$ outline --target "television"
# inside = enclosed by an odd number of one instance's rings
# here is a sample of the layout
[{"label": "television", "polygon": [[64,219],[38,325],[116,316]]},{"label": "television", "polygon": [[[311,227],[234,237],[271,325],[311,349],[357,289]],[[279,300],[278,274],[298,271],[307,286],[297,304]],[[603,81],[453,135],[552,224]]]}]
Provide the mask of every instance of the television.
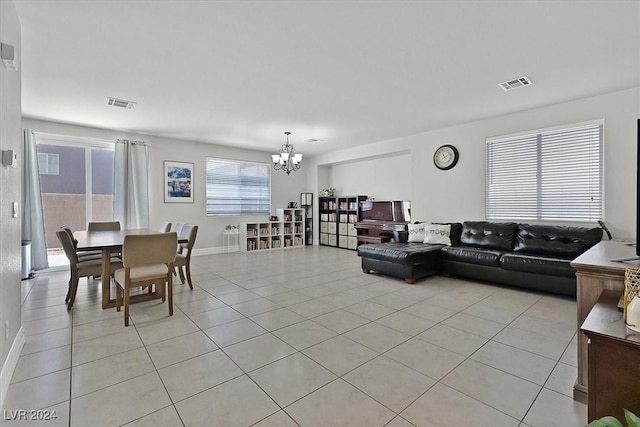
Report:
[{"label": "television", "polygon": [[410,222],[411,220],[410,214],[411,206],[411,201],[363,201],[361,207],[361,217],[363,221],[377,221],[400,222]]}]

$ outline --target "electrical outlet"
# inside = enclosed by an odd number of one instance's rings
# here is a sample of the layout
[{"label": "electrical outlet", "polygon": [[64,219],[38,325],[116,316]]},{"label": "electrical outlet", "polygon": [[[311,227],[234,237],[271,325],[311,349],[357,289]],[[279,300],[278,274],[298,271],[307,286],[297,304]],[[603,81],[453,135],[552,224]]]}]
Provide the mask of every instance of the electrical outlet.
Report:
[{"label": "electrical outlet", "polygon": [[8,341],[9,339],[9,322],[8,318],[5,322],[5,341]]}]

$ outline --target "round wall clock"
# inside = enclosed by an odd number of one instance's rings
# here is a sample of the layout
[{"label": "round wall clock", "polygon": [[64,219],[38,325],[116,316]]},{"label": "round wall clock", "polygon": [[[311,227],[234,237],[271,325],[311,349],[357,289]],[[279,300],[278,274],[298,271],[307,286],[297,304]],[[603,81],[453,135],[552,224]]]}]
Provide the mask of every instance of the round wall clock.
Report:
[{"label": "round wall clock", "polygon": [[454,167],[457,163],[459,159],[459,154],[457,149],[452,145],[443,145],[436,150],[434,154],[433,160],[436,167],[441,170],[448,170]]}]

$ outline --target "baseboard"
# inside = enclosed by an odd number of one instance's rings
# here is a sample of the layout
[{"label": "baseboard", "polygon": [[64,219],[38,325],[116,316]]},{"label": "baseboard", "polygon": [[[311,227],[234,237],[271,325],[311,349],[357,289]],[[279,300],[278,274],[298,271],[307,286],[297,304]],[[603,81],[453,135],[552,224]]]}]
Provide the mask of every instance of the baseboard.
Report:
[{"label": "baseboard", "polygon": [[24,330],[22,326],[21,326],[14,340],[10,350],[0,372],[0,407],[4,407],[4,402],[11,380],[13,374],[17,365],[19,357],[22,351],[25,341]]},{"label": "baseboard", "polygon": [[228,248],[226,247],[218,247],[200,248],[196,248],[192,249],[192,256],[200,256],[220,254],[228,252],[238,252],[240,248],[239,249],[239,245],[233,245]]}]

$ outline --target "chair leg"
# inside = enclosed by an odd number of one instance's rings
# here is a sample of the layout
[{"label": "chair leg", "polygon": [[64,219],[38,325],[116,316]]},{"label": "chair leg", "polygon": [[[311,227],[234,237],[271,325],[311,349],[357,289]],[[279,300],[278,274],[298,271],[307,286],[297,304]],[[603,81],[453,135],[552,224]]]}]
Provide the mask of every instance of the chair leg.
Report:
[{"label": "chair leg", "polygon": [[76,294],[79,281],[79,276],[76,274],[72,274],[71,283],[71,287],[69,291],[70,292],[69,299],[67,303],[67,309],[70,310],[73,306],[75,299]]},{"label": "chair leg", "polygon": [[163,303],[166,302],[166,296],[167,292],[166,292],[164,280],[161,286],[158,286],[158,284],[155,285],[157,289],[161,296],[161,299]]},{"label": "chair leg", "polygon": [[68,291],[65,298],[65,303],[69,303],[68,302],[70,298],[72,285],[72,279],[70,279],[68,283]]},{"label": "chair leg", "polygon": [[116,308],[117,312],[120,312],[121,311],[122,299],[122,292],[120,284],[116,281]]},{"label": "chair leg", "polygon": [[193,290],[190,267],[190,262],[188,262],[185,267],[186,269],[186,271],[187,281],[191,290]]},{"label": "chair leg", "polygon": [[129,324],[129,305],[130,299],[129,290],[128,286],[125,286],[124,293],[124,321],[125,327],[130,325]]},{"label": "chair leg", "polygon": [[173,317],[173,293],[172,289],[173,283],[172,277],[170,274],[169,277],[167,284],[168,301],[169,309],[169,315]]},{"label": "chair leg", "polygon": [[183,268],[182,266],[178,266],[178,271],[181,281],[182,284],[186,283],[185,282],[185,277],[184,273]]}]

